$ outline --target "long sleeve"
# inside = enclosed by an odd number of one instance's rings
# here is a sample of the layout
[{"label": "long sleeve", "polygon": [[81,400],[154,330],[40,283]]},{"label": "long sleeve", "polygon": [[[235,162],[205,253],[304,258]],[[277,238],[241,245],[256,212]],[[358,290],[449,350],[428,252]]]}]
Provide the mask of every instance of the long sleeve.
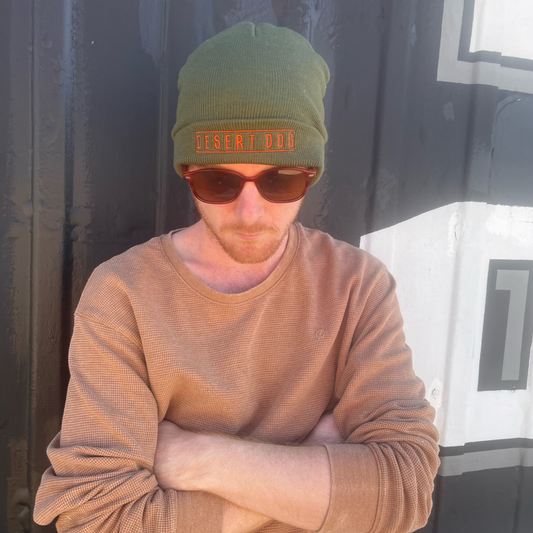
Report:
[{"label": "long sleeve", "polygon": [[[383,265],[366,253],[321,233],[294,225],[286,252],[275,270],[265,282],[245,293],[225,294],[215,292],[195,278],[176,253],[169,234],[129,250],[98,267],[87,284],[77,309],[69,357],[71,376],[61,431],[47,449],[52,466],[44,473],[36,500],[34,519],[44,525],[58,516],[59,533],[220,532],[225,500],[209,493],[161,490],[152,472],[158,424],[164,417],[185,429],[249,437],[273,443],[301,442],[327,410],[334,409],[335,421],[347,444],[327,446],[333,482],[330,505],[321,533],[405,533],[423,525],[429,513],[434,476],[438,465],[437,431],[432,423],[434,412],[424,398],[424,385],[413,373],[410,350],[405,344],[393,280]],[[263,528],[264,532],[291,533],[296,529],[273,521]]]},{"label": "long sleeve", "polygon": [[[59,532],[135,533],[140,532],[174,533],[179,532],[219,532],[222,524],[223,500],[211,494],[160,489],[153,472],[159,417],[156,401],[149,387],[150,383],[141,343],[126,327],[120,331],[104,323],[101,316],[96,319],[77,312],[69,354],[70,380],[61,431],[50,444],[47,452],[52,465],[44,474],[36,499],[34,517],[37,523],[46,525],[58,515],[57,528]],[[118,324],[125,307],[119,298],[114,300]],[[85,294],[94,293],[100,291],[99,283],[93,280]],[[110,297],[110,291],[101,291],[102,309],[106,309],[105,299]],[[82,299],[80,308],[91,311]]]},{"label": "long sleeve", "polygon": [[438,452],[438,432],[433,424],[434,410],[424,398],[424,384],[413,372],[410,349],[405,343],[402,320],[395,292],[395,282],[390,274],[384,270],[369,290],[357,323],[352,346],[345,361],[341,361],[336,392],[338,402],[334,410],[334,419],[347,444],[327,446],[331,466],[332,490],[329,511],[320,533],[366,532],[374,517],[371,533],[403,533],[420,528],[427,522],[432,504],[433,481],[439,465]]}]

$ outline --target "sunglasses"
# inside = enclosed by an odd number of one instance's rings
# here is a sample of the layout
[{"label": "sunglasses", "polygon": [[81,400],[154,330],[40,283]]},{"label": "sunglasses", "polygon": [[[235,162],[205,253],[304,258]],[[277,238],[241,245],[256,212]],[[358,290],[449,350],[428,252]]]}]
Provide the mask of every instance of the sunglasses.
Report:
[{"label": "sunglasses", "polygon": [[246,177],[235,171],[219,168],[207,168],[190,171],[186,170],[186,165],[182,165],[183,178],[189,182],[192,192],[197,199],[203,202],[213,204],[221,204],[230,203],[237,199],[242,190],[245,183],[249,181],[253,181],[262,197],[272,203],[287,203],[296,201],[302,198],[308,189],[309,183],[316,175],[316,168],[311,169],[296,167],[276,167],[267,169],[252,177]]}]

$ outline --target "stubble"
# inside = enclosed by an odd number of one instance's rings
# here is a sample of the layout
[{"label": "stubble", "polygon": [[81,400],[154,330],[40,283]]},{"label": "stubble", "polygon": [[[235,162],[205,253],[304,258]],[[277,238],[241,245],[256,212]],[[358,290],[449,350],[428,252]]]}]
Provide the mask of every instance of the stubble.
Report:
[{"label": "stubble", "polygon": [[[299,211],[299,209],[290,222],[283,228],[278,228],[274,226],[267,226],[259,223],[251,225],[236,224],[226,225],[217,230],[207,214],[203,209],[201,202],[194,198],[195,203],[204,223],[213,236],[227,255],[236,262],[240,264],[257,264],[265,262],[275,254],[281,245],[283,239],[287,234]],[[260,245],[254,240],[247,240],[231,238],[235,233],[250,234],[255,234],[262,233],[272,237]]]}]

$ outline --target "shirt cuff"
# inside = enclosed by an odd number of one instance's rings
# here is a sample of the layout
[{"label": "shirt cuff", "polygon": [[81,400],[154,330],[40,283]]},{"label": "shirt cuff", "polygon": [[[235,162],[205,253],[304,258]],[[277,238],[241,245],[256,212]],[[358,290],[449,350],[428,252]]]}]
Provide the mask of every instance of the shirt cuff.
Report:
[{"label": "shirt cuff", "polygon": [[216,495],[210,493],[197,491],[176,491],[178,515],[176,522],[177,526],[175,533],[221,533],[223,524],[224,499]]},{"label": "shirt cuff", "polygon": [[370,531],[374,523],[378,506],[379,488],[379,475],[377,463],[373,453],[369,447],[359,444],[338,444],[334,445],[324,445],[328,453],[331,476],[331,491],[329,507],[323,524],[318,533],[341,533],[345,532],[366,533]]}]

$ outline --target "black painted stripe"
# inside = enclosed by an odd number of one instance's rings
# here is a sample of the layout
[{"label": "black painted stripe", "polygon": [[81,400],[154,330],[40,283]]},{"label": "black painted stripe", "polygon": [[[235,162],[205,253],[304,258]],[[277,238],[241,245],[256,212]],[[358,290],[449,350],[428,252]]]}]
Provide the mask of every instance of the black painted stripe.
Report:
[{"label": "black painted stripe", "polygon": [[463,446],[445,447],[441,446],[439,456],[442,457],[464,455],[462,454],[483,451],[498,450],[512,448],[525,448],[523,449],[533,448],[533,439],[523,438],[516,438],[512,439],[505,439],[467,443]]},{"label": "black painted stripe", "polygon": [[443,476],[454,476],[461,475],[467,472],[473,472],[505,468],[518,467],[533,467],[533,448],[505,448],[505,449],[481,451],[468,453],[458,456],[447,456],[441,458],[441,464],[438,471],[438,475]]},{"label": "black painted stripe", "polygon": [[533,439],[521,438],[506,439],[468,443],[463,446],[449,447],[441,447],[440,452],[441,464],[437,475],[444,477],[462,475],[462,473],[516,467],[533,468]]}]

